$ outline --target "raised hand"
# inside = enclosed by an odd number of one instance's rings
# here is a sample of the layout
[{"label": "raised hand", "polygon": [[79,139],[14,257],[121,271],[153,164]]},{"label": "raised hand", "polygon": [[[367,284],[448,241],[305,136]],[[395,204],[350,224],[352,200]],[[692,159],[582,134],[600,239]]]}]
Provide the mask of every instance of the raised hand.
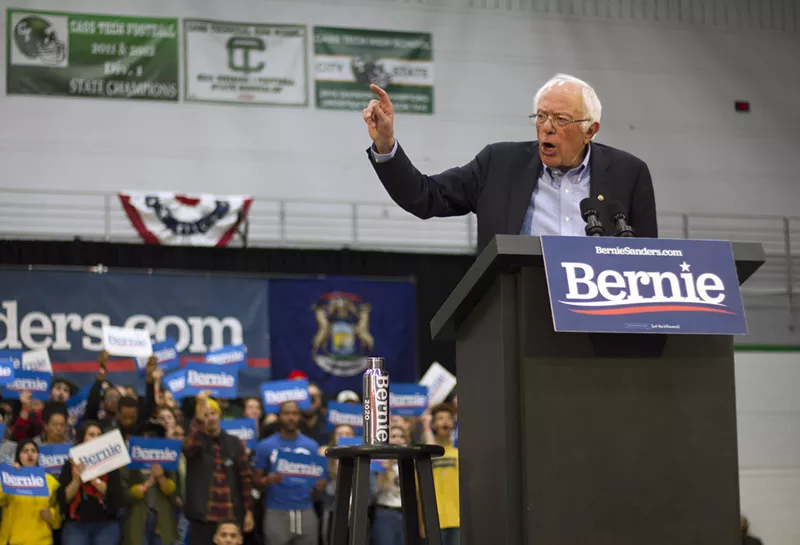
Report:
[{"label": "raised hand", "polygon": [[97,375],[97,379],[103,381],[107,373],[107,367],[109,355],[106,351],[102,351],[98,359],[99,369]]},{"label": "raised hand", "polygon": [[371,100],[367,107],[362,112],[363,118],[368,127],[368,131],[378,153],[389,153],[393,148],[395,143],[394,132],[394,108],[388,94],[381,88],[374,84],[370,84],[370,88],[379,98]]}]

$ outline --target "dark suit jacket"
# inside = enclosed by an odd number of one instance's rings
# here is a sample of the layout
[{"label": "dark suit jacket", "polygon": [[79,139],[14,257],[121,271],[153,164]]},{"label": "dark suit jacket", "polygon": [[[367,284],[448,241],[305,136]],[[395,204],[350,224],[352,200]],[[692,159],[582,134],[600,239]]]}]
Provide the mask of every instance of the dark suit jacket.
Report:
[{"label": "dark suit jacket", "polygon": [[[496,234],[519,234],[534,188],[541,173],[542,164],[538,151],[538,142],[502,142],[488,145],[469,163],[432,176],[424,175],[417,170],[399,145],[393,159],[384,163],[376,163],[367,149],[370,161],[391,198],[402,208],[420,218],[459,216],[472,212],[478,217],[478,251],[484,248]],[[593,197],[603,196],[604,202],[619,201],[626,210],[629,222],[638,237],[657,238],[658,233],[654,193],[649,169],[643,161],[624,151],[592,142],[590,161],[590,192]],[[614,233],[614,228],[607,214],[602,210],[600,217],[607,233]]]}]

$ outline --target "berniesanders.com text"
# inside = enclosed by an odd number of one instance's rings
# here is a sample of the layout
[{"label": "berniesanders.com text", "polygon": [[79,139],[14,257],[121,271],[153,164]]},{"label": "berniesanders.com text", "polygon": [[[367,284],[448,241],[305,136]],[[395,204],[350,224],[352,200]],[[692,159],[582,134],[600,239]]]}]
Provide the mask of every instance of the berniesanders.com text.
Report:
[{"label": "berniesanders.com text", "polygon": [[669,250],[642,248],[620,247],[606,247],[596,246],[596,254],[609,255],[622,255],[645,256],[674,257],[682,257],[683,255],[681,250]]}]

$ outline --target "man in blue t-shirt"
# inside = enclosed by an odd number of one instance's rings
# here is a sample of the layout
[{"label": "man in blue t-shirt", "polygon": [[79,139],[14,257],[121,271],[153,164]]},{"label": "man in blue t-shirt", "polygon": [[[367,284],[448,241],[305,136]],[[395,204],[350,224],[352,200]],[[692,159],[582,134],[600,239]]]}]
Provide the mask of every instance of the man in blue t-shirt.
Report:
[{"label": "man in blue t-shirt", "polygon": [[316,545],[318,541],[318,532],[319,520],[313,508],[313,492],[322,493],[327,483],[325,479],[318,480],[314,489],[299,485],[284,482],[282,474],[271,472],[280,451],[317,455],[319,447],[317,442],[299,432],[301,413],[296,402],[284,402],[280,408],[278,418],[280,431],[261,441],[256,448],[254,467],[258,485],[266,494],[266,511],[263,521],[263,529],[266,543],[270,545]]}]

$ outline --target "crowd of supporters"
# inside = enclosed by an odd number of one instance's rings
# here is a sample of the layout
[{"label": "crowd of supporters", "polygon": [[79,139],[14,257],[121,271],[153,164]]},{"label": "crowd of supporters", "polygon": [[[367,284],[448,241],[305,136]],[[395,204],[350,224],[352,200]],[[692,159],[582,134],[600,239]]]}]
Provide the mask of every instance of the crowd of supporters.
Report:
[{"label": "crowd of supporters", "polygon": [[[48,401],[33,400],[30,392],[22,392],[17,399],[0,399],[0,416],[7,427],[0,449],[0,461],[17,466],[37,466],[40,446],[69,443],[76,446],[117,428],[127,441],[131,436],[168,438],[183,441],[177,471],[165,471],[157,463],[147,470],[124,467],[85,482],[80,476],[85,467],[68,459],[58,473],[47,476],[48,498],[0,494],[0,545],[138,545],[209,544],[322,545],[329,544],[337,468],[334,460],[329,460],[327,476],[308,488],[287,481],[273,468],[279,451],[322,455],[341,438],[356,436],[355,428],[343,424],[330,430],[326,413],[326,402],[362,403],[355,391],[323,392],[317,384],[309,383],[310,410],[301,410],[294,401],[281,404],[278,414],[264,414],[260,398],[212,399],[206,392],[176,401],[161,383],[163,372],[152,357],[146,366],[144,396],[136,395],[137,385],[112,384],[107,378],[108,355],[102,352],[82,417],[69,416],[68,403],[78,388],[65,378],[53,377]],[[419,419],[392,415],[390,433],[392,444],[433,443],[445,446],[445,456],[434,460],[434,478],[443,545],[459,544],[458,449],[453,445],[457,427],[457,398],[454,392],[447,402],[429,408]],[[370,519],[372,545],[405,545],[401,512],[398,469],[395,461],[381,461],[381,470],[373,474]],[[225,418],[250,418],[259,424],[257,448],[249,450],[243,441],[220,428]],[[297,371],[289,379],[308,377]],[[424,526],[419,537],[424,544]]]}]

